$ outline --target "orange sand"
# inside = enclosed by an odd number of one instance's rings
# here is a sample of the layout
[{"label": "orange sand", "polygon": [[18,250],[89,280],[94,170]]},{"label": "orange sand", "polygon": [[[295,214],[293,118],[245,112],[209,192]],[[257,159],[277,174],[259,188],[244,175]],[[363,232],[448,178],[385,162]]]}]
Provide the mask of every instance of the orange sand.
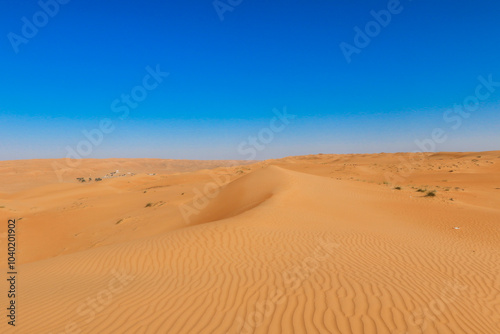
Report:
[{"label": "orange sand", "polygon": [[[0,242],[5,250],[7,219],[17,218],[18,299],[16,328],[9,327],[3,313],[0,333],[392,333],[500,333],[500,151],[492,152],[417,154],[316,155],[286,158],[253,163],[237,161],[184,161],[149,159],[82,160],[79,166],[64,171],[63,182],[59,182],[52,168],[54,160],[0,161]],[[76,182],[76,177],[101,177],[116,170],[125,176],[83,183]],[[5,315],[7,284],[2,278],[0,294]],[[0,258],[1,270],[6,271],[5,251]],[[424,196],[433,189],[436,196]]]}]

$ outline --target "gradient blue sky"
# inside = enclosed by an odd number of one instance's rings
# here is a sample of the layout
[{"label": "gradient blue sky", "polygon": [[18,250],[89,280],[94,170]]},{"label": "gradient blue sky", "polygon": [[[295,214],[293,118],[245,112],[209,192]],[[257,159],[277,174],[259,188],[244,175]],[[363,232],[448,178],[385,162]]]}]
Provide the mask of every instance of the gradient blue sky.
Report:
[{"label": "gradient blue sky", "polygon": [[[435,146],[438,151],[500,150],[500,87],[496,88],[457,129],[443,119],[443,113],[469,96],[474,96],[479,76],[500,81],[500,3],[496,1],[449,1],[401,0],[402,12],[392,15],[391,22],[347,63],[339,46],[343,42],[354,45],[355,25],[363,29],[373,18],[369,11],[386,9],[389,1],[357,1],[339,0],[283,1],[244,0],[220,19],[211,0],[187,1],[71,0],[32,37],[15,52],[9,40],[9,32],[22,36],[23,16],[31,22],[41,8],[37,1],[4,0],[0,13],[0,70],[0,160],[66,157],[68,147],[75,148],[85,138],[81,131],[96,129],[103,118],[111,119],[115,127],[85,158],[140,157],[206,159],[245,159],[237,148],[270,124],[274,107],[297,116],[254,158],[261,159],[312,153],[358,153],[412,151],[420,150],[414,141],[429,138],[435,128],[442,128],[448,138]],[[147,66],[156,67],[171,74],[122,120],[111,109],[112,102],[142,82]]]}]

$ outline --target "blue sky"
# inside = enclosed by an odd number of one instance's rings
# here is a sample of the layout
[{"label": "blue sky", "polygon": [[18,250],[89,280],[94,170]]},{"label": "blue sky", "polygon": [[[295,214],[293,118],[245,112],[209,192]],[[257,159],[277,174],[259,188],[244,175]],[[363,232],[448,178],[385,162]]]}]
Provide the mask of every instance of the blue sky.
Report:
[{"label": "blue sky", "polygon": [[[416,144],[432,139],[435,151],[462,151],[499,149],[500,137],[500,3],[496,1],[349,1],[345,0],[283,1],[244,0],[201,1],[59,0],[25,1],[5,0],[0,15],[0,159],[63,158],[72,150],[84,158],[133,157],[205,159],[262,159],[313,153],[367,153],[423,150]],[[295,116],[279,132],[270,129],[276,109]],[[449,109],[475,99],[480,102],[464,114],[454,113],[447,121],[442,117]],[[108,118],[114,129],[95,138],[95,145],[82,132],[101,131],[98,124]],[[122,97],[133,93],[147,93],[129,109],[126,118],[117,108],[127,106]],[[161,73],[168,72],[157,85],[152,76],[146,81],[153,89],[145,91],[143,78],[158,67]],[[340,43],[358,49],[346,59]],[[356,44],[356,26],[365,34],[364,44]],[[447,139],[434,141],[431,134],[440,128]],[[491,84],[478,89],[484,99],[477,100],[476,88],[485,80]],[[385,18],[384,25],[376,22],[372,10]],[[390,20],[380,12],[390,14]],[[29,25],[37,30],[35,35]]]}]

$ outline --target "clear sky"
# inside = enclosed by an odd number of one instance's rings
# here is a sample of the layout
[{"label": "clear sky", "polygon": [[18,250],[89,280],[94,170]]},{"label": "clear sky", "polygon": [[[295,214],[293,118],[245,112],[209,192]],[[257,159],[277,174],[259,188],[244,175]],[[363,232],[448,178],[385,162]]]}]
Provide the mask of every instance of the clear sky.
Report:
[{"label": "clear sky", "polygon": [[500,150],[500,1],[433,0],[370,1],[328,0],[297,1],[231,0],[202,0],[180,1],[156,0],[58,0],[4,0],[0,13],[0,159],[62,158],[72,153],[84,158],[136,157],[207,159],[262,159],[314,153],[359,153],[434,150],[440,151]]}]

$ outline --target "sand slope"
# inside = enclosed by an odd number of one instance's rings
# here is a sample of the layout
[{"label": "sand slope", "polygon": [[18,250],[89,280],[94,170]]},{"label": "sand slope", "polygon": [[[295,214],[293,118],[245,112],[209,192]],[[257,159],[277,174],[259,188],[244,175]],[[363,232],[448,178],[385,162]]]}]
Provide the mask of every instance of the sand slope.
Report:
[{"label": "sand slope", "polygon": [[[88,184],[50,184],[0,196],[7,207],[1,210],[4,216],[22,214],[20,238],[31,244],[22,247],[24,261],[20,268],[19,327],[14,331],[1,324],[2,332],[11,333],[409,333],[500,333],[500,191],[500,151],[468,154],[428,154],[413,166],[413,172],[398,179],[399,184],[383,184],[387,171],[398,169],[400,155],[335,156],[325,155],[294,157],[241,166],[179,174],[143,175]],[[436,197],[427,197],[416,189],[437,189]],[[73,219],[64,223],[60,216]]]}]

